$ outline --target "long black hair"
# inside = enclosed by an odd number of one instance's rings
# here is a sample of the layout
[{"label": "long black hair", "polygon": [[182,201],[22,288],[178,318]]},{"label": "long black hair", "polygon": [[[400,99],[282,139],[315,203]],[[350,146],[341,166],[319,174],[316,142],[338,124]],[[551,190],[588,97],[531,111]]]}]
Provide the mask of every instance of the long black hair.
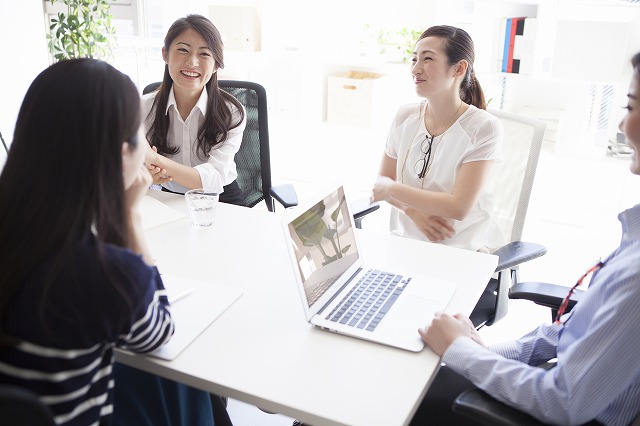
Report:
[{"label": "long black hair", "polygon": [[447,55],[450,65],[455,65],[461,60],[466,60],[469,64],[460,88],[460,97],[465,103],[473,105],[481,109],[486,109],[486,103],[484,93],[476,77],[473,66],[475,58],[474,45],[473,41],[467,32],[459,28],[445,25],[431,27],[424,31],[418,39],[418,41],[428,37],[436,37],[444,39],[445,54]]},{"label": "long black hair", "polygon": [[[10,151],[0,179],[0,241],[3,246],[0,257],[0,325],[3,323],[7,305],[19,286],[44,261],[51,262],[52,272],[43,285],[42,294],[46,294],[56,275],[84,238],[93,231],[99,244],[109,243],[124,247],[129,240],[126,215],[122,156],[123,142],[128,141],[131,150],[137,147],[137,132],[141,122],[140,99],[136,87],[130,78],[107,63],[92,59],[72,59],[56,63],[39,74],[28,89],[19,112]],[[5,341],[4,326],[0,326],[0,341]]]},{"label": "long black hair", "polygon": [[[218,84],[217,73],[213,73],[211,79],[204,85],[208,95],[207,110],[203,124],[198,131],[196,154],[204,161],[213,148],[226,140],[228,131],[240,125],[244,119],[244,112],[240,103],[231,95],[219,88]],[[181,149],[177,146],[168,146],[167,135],[169,127],[169,116],[165,113],[173,81],[170,75],[168,66],[166,63],[162,82],[159,88],[149,115],[154,117],[152,125],[148,129],[146,137],[150,144],[156,147],[160,154],[176,154]],[[210,20],[203,16],[195,14],[191,14],[174,22],[169,29],[164,40],[164,49],[168,52],[172,42],[187,29],[193,29],[203,38],[207,46],[212,52],[217,69],[224,68],[223,44],[220,33]],[[230,102],[237,107],[241,114],[238,122],[233,122],[233,115],[226,102]]]}]

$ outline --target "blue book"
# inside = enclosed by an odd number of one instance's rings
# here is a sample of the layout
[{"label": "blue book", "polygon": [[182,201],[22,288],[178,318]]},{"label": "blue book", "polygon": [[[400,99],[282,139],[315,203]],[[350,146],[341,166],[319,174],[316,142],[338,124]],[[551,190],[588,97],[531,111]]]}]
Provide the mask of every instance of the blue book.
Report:
[{"label": "blue book", "polygon": [[508,68],[509,58],[509,54],[511,34],[512,18],[507,18],[506,21],[503,57],[502,61],[502,65],[501,72],[507,72]]}]

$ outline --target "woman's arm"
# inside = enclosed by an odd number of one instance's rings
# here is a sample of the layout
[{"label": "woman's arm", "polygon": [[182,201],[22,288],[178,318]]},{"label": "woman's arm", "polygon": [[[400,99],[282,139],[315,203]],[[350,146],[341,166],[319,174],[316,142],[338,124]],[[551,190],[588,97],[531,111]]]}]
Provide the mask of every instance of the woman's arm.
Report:
[{"label": "woman's arm", "polygon": [[[201,188],[203,187],[200,175],[196,169],[192,167],[184,165],[168,158],[158,153],[151,147],[147,145],[147,150],[145,154],[145,161],[149,170],[153,173],[157,173],[165,170],[162,176],[166,175],[164,182],[171,180],[189,189]],[[161,181],[153,180],[157,183],[164,183]]]},{"label": "woman's arm", "polygon": [[414,208],[425,214],[460,220],[464,219],[476,203],[481,193],[483,185],[490,168],[492,161],[475,161],[461,164],[452,193],[427,191],[397,182],[384,175],[380,176],[376,182],[373,192],[373,201],[386,201],[395,206],[404,205]]},{"label": "woman's arm", "polygon": [[[441,241],[445,239],[453,237],[455,233],[452,220],[447,218],[425,213],[414,207],[410,206],[395,199],[388,199],[387,202],[394,207],[406,214],[415,224],[422,233],[431,241]],[[386,177],[395,181],[396,173],[397,160],[390,157],[385,152],[382,159],[379,172],[380,176]],[[376,200],[372,197],[372,202]]]}]

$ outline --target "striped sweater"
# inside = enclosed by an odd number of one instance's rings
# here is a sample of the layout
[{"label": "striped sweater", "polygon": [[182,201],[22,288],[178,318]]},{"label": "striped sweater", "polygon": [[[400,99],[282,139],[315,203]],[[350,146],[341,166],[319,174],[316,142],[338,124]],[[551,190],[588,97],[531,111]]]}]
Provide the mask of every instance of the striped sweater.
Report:
[{"label": "striped sweater", "polygon": [[[47,292],[43,292],[43,283],[52,267],[46,262],[34,271],[11,300],[6,319],[6,329],[8,334],[19,339],[19,343],[13,347],[0,349],[0,382],[21,386],[36,392],[42,401],[51,407],[58,425],[86,425],[109,424],[112,412],[113,374],[113,348],[119,346],[138,352],[151,351],[167,341],[173,333],[173,326],[165,291],[157,269],[146,265],[139,256],[126,249],[105,245],[102,263],[99,258],[98,244],[93,236],[88,236],[76,252],[74,257],[55,279]],[[126,291],[126,296],[121,295],[107,279],[107,275],[119,282]]]}]

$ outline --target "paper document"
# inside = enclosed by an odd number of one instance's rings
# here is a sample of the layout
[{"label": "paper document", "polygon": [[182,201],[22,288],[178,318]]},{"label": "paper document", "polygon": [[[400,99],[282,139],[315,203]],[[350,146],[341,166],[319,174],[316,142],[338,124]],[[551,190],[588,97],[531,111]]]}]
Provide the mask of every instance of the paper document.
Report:
[{"label": "paper document", "polygon": [[175,333],[168,343],[148,354],[162,359],[171,360],[176,357],[211,324],[221,315],[242,295],[242,291],[235,288],[168,275],[162,274],[162,279],[167,290],[169,300],[174,302],[171,305],[171,312],[175,325]]},{"label": "paper document", "polygon": [[140,209],[141,212],[143,229],[147,230],[154,227],[180,219],[186,216],[185,214],[170,207],[150,196],[146,195],[142,198]]}]

